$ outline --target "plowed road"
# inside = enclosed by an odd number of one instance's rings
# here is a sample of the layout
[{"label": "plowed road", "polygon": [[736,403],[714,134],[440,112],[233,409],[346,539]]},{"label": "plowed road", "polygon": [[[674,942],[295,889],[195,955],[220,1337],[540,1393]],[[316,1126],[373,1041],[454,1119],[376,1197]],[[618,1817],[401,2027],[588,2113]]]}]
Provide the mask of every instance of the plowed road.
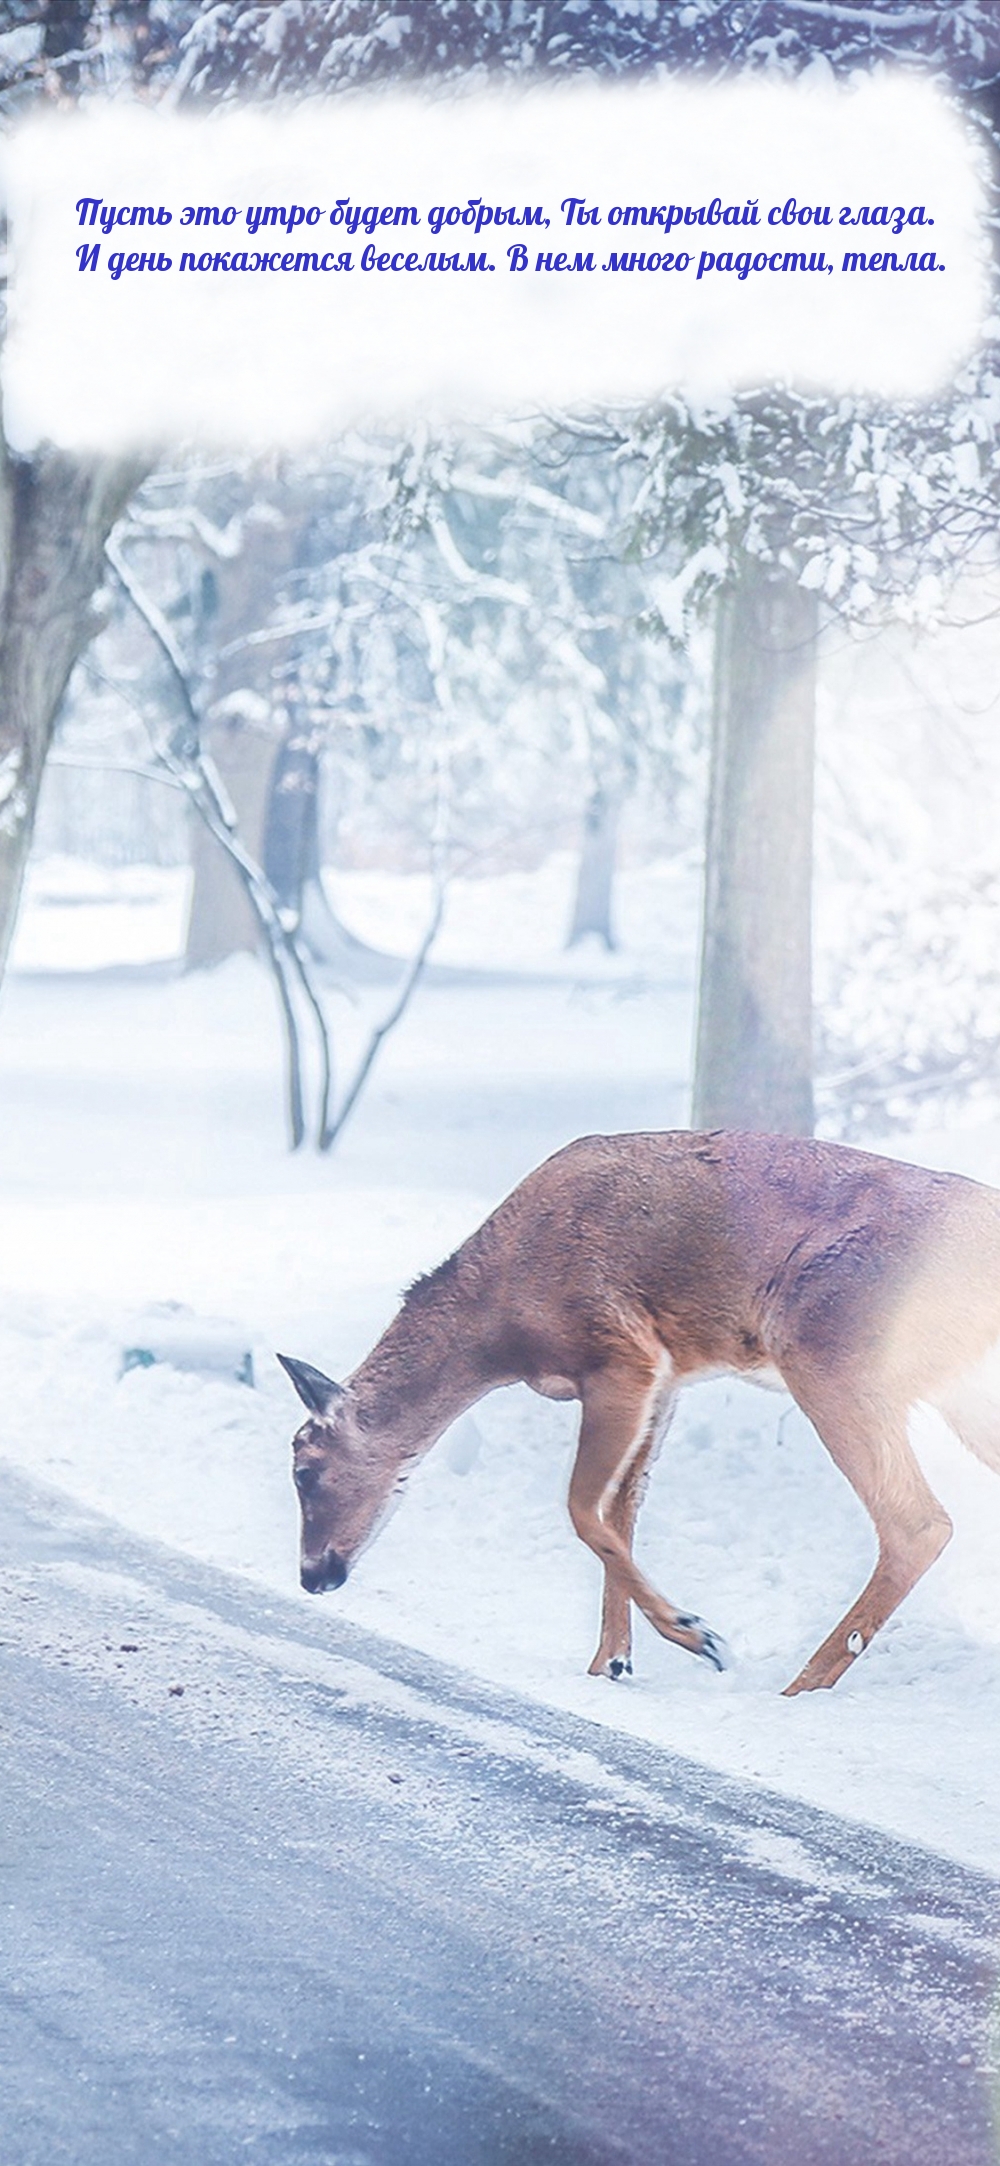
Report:
[{"label": "plowed road", "polygon": [[845,1824],[722,1780],[662,1754],[502,1695],[344,1625],[333,1606],[262,1596],[4,1476],[0,1480],[0,2161],[11,2166],[594,2166],[998,2166],[989,2063],[1000,1944],[1000,1894],[992,1883]]}]

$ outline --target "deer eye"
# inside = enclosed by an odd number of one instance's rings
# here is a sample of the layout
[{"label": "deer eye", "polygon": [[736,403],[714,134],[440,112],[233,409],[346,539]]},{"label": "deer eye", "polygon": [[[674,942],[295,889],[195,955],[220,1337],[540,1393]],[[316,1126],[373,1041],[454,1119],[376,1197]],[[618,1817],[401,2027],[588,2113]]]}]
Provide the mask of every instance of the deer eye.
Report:
[{"label": "deer eye", "polygon": [[313,1466],[303,1466],[293,1469],[293,1481],[300,1497],[306,1497],[316,1490],[319,1480],[319,1470]]}]

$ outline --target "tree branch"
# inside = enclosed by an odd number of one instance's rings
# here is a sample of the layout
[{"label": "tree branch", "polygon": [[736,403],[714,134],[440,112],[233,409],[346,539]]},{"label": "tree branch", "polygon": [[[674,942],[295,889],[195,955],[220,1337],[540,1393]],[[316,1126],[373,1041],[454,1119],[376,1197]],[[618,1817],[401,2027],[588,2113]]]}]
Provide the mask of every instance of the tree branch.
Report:
[{"label": "tree branch", "polygon": [[232,811],[201,745],[201,719],[193,698],[180,652],[164,615],[139,584],[112,536],[105,547],[108,561],[128,597],[165,657],[181,704],[186,726],[166,747],[156,746],[158,756],[179,778],[200,818],[233,862],[260,927],[272,971],[284,1023],[288,1062],[288,1105],[292,1148],[299,1148],[305,1136],[301,1046],[288,974],[289,967],[311,1011],[318,1034],[321,1069],[317,1140],[321,1148],[328,1126],[333,1074],[327,1021],[294,934],[283,921],[278,902],[263,872],[238,840]]},{"label": "tree branch", "polygon": [[444,881],[437,876],[431,914],[422,940],[412,959],[394,1003],[381,1022],[374,1028],[337,1114],[322,1134],[320,1146],[323,1151],[330,1149],[341,1133],[362,1091],[383,1042],[401,1020],[416,988],[440,926],[444,902]]}]

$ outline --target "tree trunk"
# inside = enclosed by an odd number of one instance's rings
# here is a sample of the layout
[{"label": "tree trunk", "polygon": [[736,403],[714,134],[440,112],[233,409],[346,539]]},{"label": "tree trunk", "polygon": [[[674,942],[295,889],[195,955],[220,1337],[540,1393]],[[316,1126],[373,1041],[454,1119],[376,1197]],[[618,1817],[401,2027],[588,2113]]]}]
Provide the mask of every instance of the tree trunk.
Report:
[{"label": "tree trunk", "polygon": [[264,831],[263,868],[281,907],[301,918],[303,889],[306,884],[320,881],[319,818],[319,753],[311,733],[304,730],[293,708],[272,769]]},{"label": "tree trunk", "polygon": [[[268,723],[276,708],[285,704],[286,665],[276,670],[274,649],[249,645],[251,632],[266,621],[278,587],[296,561],[303,545],[303,516],[292,507],[279,514],[263,503],[247,516],[241,547],[235,556],[215,555],[204,571],[191,638],[193,668],[200,662],[210,686],[211,708],[202,734],[204,750],[214,763],[236,815],[240,841],[258,864],[263,864],[271,778],[278,751],[278,739]],[[186,970],[214,966],[233,953],[257,948],[259,928],[234,865],[199,821],[192,822],[192,899],[185,954]]]},{"label": "tree trunk", "polygon": [[[259,925],[236,866],[200,820],[192,820],[192,897],[185,949],[185,970],[213,967],[232,953],[258,950]],[[250,716],[231,713],[204,729],[204,748],[216,770],[235,814],[240,842],[257,864],[261,862],[271,772],[275,756],[275,737]]]},{"label": "tree trunk", "polygon": [[618,832],[621,804],[620,795],[599,782],[594,786],[586,809],[573,912],[566,944],[570,948],[589,935],[600,938],[609,952],[616,948],[612,908]]},{"label": "tree trunk", "polygon": [[729,1127],[807,1135],[813,1130],[811,948],[812,842],[817,599],[786,574],[747,558],[738,579],[721,597],[718,625],[698,1024],[692,1121],[695,1128]]},{"label": "tree trunk", "polygon": [[73,666],[100,624],[91,604],[104,576],[104,546],[109,532],[143,476],[144,467],[134,460],[79,461],[49,450],[30,461],[12,460],[0,443],[0,976],[6,964],[29,852],[41,780],[61,700]]},{"label": "tree trunk", "polygon": [[328,964],[347,980],[374,983],[396,983],[402,966],[400,959],[370,946],[346,929],[329,903],[322,879],[319,827],[320,755],[317,742],[296,718],[294,709],[273,766],[264,835],[263,868],[282,908],[295,915],[306,947],[317,962]]}]

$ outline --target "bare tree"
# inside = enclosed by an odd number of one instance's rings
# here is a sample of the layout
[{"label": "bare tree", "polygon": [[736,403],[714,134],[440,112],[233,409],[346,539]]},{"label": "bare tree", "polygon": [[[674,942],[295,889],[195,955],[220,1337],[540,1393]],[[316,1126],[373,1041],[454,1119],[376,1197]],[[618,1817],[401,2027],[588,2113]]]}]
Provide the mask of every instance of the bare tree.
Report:
[{"label": "bare tree", "polygon": [[331,1042],[325,1015],[294,920],[288,920],[263,870],[241,839],[236,813],[203,742],[203,722],[184,662],[165,617],[134,575],[115,535],[106,544],[107,561],[166,662],[174,694],[175,722],[152,738],[153,752],[165,775],[185,791],[195,814],[231,866],[259,928],[260,943],[269,962],[285,1032],[289,1135],[293,1150],[305,1141],[307,1130],[299,1006],[303,1006],[316,1032],[321,1069],[314,1133],[317,1149],[326,1152],[335,1143],[360,1097],[384,1040],[397,1027],[409,1006],[440,925],[444,895],[440,877],[435,878],[433,905],[427,928],[408,967],[404,968],[396,996],[384,1018],[373,1028],[339,1105],[335,1105]]}]

